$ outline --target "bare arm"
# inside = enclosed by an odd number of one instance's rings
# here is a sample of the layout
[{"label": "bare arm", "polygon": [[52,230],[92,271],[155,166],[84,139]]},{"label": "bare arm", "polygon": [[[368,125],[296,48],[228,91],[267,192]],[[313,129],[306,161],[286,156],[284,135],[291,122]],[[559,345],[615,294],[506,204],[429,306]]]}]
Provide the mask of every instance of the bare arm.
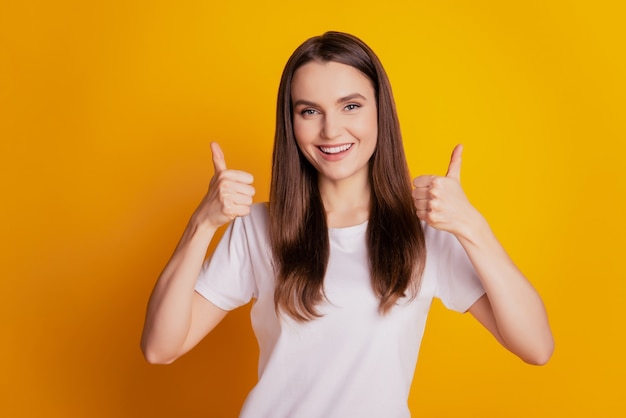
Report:
[{"label": "bare arm", "polygon": [[457,238],[465,250],[480,278],[486,293],[469,310],[475,318],[489,330],[497,340],[523,360],[532,364],[545,364],[553,353],[554,343],[543,301],[532,285],[518,269],[494,235],[486,220],[482,216],[468,201],[460,185],[460,175],[462,146],[457,146],[453,153],[446,177],[430,176],[420,176],[414,180],[415,187],[413,194],[418,216],[433,227],[453,233]]},{"label": "bare arm", "polygon": [[480,223],[477,219],[477,224],[481,224],[471,237],[457,237],[465,249],[479,276],[487,294],[473,304],[469,311],[477,319],[508,349],[530,364],[545,364],[553,353],[554,343],[543,302],[536,290],[513,263],[484,221]]},{"label": "bare arm", "polygon": [[194,291],[195,282],[199,274],[209,245],[219,227],[237,217],[249,214],[254,189],[251,184],[253,180],[251,175],[244,172],[226,169],[223,153],[217,144],[211,144],[215,173],[210,183],[209,190],[192,216],[172,256],[160,276],[153,290],[148,305],[141,342],[141,347],[147,362],[161,364],[170,363],[188,351],[213,329],[225,316],[227,312],[219,308]]}]

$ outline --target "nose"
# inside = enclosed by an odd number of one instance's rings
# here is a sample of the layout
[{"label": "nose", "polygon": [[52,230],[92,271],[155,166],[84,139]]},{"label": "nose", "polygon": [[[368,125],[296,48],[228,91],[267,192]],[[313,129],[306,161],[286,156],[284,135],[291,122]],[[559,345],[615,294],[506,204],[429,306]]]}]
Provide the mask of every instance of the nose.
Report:
[{"label": "nose", "polygon": [[341,134],[341,122],[339,117],[326,114],[323,119],[321,133],[321,137],[325,139],[333,139],[337,137]]}]

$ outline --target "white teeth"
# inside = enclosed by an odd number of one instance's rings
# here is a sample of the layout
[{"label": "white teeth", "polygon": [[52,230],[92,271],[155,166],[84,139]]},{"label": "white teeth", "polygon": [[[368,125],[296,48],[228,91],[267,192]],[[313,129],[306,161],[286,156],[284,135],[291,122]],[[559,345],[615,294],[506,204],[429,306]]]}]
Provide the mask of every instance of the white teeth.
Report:
[{"label": "white teeth", "polygon": [[326,147],[320,146],[320,148],[324,153],[329,154],[334,154],[342,152],[347,150],[350,149],[353,144],[346,144],[344,145],[332,147]]}]

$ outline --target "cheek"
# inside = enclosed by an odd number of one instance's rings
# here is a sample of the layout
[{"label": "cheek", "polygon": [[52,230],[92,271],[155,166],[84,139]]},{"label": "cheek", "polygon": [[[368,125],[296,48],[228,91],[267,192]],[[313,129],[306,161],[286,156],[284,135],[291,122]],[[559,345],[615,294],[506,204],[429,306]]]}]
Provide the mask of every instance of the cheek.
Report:
[{"label": "cheek", "polygon": [[311,127],[305,123],[300,123],[294,122],[293,127],[293,131],[297,147],[305,158],[308,161],[313,164],[314,162],[312,158],[311,153],[310,144],[313,142],[314,138],[312,138],[312,131]]},{"label": "cheek", "polygon": [[362,136],[369,138],[376,138],[378,134],[378,125],[377,110],[374,108],[369,108],[367,112],[363,112],[363,113],[359,115],[358,128]]},{"label": "cheek", "polygon": [[299,146],[300,145],[304,145],[308,140],[311,136],[311,127],[301,121],[293,121],[293,127],[294,135]]},{"label": "cheek", "polygon": [[378,126],[377,121],[375,115],[373,117],[369,116],[364,118],[360,120],[358,124],[354,126],[354,131],[357,136],[362,140],[375,143],[378,135]]}]

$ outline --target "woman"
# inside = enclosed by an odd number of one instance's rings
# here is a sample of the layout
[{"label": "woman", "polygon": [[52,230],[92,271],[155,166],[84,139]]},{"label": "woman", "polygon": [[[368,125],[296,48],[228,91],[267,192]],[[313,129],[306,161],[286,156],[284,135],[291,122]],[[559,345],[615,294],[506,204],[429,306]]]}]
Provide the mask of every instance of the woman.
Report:
[{"label": "woman", "polygon": [[[552,354],[553,340],[541,298],[509,258],[478,211],[470,205],[460,185],[461,146],[454,149],[446,177],[420,176],[411,185],[390,84],[377,56],[361,40],[344,33],[332,32],[305,41],[288,60],[279,86],[270,204],[251,204],[254,193],[251,174],[228,169],[218,144],[211,144],[215,172],[206,195],[194,213],[172,257],[162,273],[150,299],[141,346],[149,363],[169,363],[191,349],[220,322],[227,312],[253,299],[252,324],[260,346],[259,381],[248,397],[240,415],[244,417],[409,417],[407,399],[431,298],[438,297],[451,309],[470,313],[492,333],[499,342],[529,364],[544,364]],[[233,220],[208,262],[203,263],[206,250],[217,228]]]}]

